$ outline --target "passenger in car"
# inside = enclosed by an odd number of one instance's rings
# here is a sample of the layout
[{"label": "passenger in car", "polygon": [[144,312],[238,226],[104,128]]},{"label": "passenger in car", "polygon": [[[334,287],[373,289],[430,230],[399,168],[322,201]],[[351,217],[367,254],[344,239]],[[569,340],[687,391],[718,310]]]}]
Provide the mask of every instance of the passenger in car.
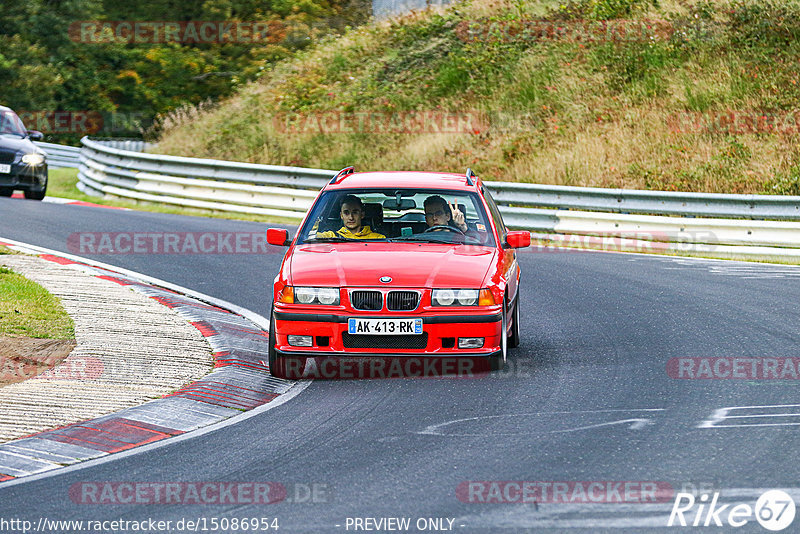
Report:
[{"label": "passenger in car", "polygon": [[336,231],[332,231],[320,232],[316,234],[315,238],[329,238],[340,237],[352,239],[385,239],[385,235],[375,232],[371,229],[369,225],[363,225],[362,222],[364,215],[364,205],[361,199],[354,195],[347,195],[341,200],[340,215],[343,227]]}]

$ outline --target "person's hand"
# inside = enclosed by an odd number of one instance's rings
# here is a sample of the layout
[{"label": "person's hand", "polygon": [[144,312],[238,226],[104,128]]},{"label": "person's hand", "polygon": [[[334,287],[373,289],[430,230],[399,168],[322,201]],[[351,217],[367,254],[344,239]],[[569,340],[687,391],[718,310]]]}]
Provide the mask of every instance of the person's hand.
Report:
[{"label": "person's hand", "polygon": [[451,210],[452,219],[454,222],[462,232],[466,232],[468,228],[466,223],[464,214],[458,209],[457,199],[454,199],[452,204],[448,204]]}]

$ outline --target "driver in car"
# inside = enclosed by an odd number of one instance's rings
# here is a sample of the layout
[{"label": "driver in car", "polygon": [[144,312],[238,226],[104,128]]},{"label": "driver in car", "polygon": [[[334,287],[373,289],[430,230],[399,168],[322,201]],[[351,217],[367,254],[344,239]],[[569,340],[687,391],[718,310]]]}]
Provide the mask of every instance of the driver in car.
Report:
[{"label": "driver in car", "polygon": [[466,233],[468,229],[464,214],[459,210],[457,202],[450,204],[440,195],[433,195],[426,198],[424,202],[425,217],[428,228],[433,228],[437,226],[449,226],[458,228],[462,233]]},{"label": "driver in car", "polygon": [[330,238],[339,237],[351,239],[385,239],[385,235],[375,232],[367,225],[362,225],[362,220],[365,212],[363,202],[360,198],[354,195],[347,195],[341,200],[340,215],[343,225],[339,230],[317,233],[315,238]]},{"label": "driver in car", "polygon": [[451,205],[441,195],[430,195],[424,202],[425,217],[428,228],[426,232],[431,231],[435,232],[440,231],[447,231],[447,227],[457,229],[467,237],[482,243],[486,243],[487,235],[484,229],[484,225],[478,224],[478,231],[470,229],[466,223],[465,216],[460,210],[456,198]]}]

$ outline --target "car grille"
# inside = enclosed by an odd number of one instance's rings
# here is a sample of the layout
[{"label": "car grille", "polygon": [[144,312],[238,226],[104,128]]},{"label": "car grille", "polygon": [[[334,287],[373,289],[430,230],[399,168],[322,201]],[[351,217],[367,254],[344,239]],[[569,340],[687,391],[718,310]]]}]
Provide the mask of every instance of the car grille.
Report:
[{"label": "car grille", "polygon": [[383,300],[381,292],[377,291],[369,291],[359,290],[357,291],[353,291],[350,295],[351,303],[354,308],[359,310],[374,311],[382,310],[383,304]]},{"label": "car grille", "polygon": [[427,331],[420,335],[388,335],[382,336],[356,335],[343,332],[343,346],[346,348],[373,348],[396,349],[425,349],[427,346],[428,336]]},{"label": "car grille", "polygon": [[419,302],[419,294],[414,291],[392,291],[388,293],[387,302],[387,309],[394,311],[410,311],[416,309]]},{"label": "car grille", "polygon": [[11,152],[0,150],[0,164],[11,164],[14,160],[17,152],[11,151]]}]

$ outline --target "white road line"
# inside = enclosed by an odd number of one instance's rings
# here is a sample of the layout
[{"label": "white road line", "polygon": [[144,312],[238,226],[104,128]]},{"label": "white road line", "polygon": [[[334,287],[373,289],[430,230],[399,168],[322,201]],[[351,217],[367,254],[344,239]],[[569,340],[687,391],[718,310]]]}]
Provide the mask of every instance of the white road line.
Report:
[{"label": "white road line", "polygon": [[635,430],[641,429],[653,423],[651,419],[644,419],[634,418],[632,419],[627,419],[584,426],[570,429],[549,431],[549,433],[564,433],[590,429],[620,424],[632,423],[628,429]]},{"label": "white road line", "polygon": [[[441,432],[440,429],[447,426],[463,422],[502,418],[524,417],[540,415],[586,414],[603,413],[636,412],[660,412],[666,409],[612,409],[568,411],[538,412],[533,412],[516,414],[494,415],[456,419],[428,426],[424,429],[413,433],[424,435],[455,436],[477,436],[483,434],[476,434],[472,433],[466,434],[456,434]],[[571,430],[563,430],[561,431],[550,431],[553,432],[565,432]],[[619,421],[612,423],[603,423],[606,424],[614,424],[619,423]]]},{"label": "white road line", "polygon": [[734,424],[719,424],[729,419],[733,419],[763,417],[775,417],[798,416],[800,414],[786,413],[759,414],[729,415],[733,410],[755,410],[789,408],[795,408],[800,407],[798,404],[786,404],[784,405],[770,405],[740,406],[726,407],[715,410],[710,417],[696,425],[696,428],[721,428],[744,427],[773,426],[799,426],[800,422],[766,423]]}]

